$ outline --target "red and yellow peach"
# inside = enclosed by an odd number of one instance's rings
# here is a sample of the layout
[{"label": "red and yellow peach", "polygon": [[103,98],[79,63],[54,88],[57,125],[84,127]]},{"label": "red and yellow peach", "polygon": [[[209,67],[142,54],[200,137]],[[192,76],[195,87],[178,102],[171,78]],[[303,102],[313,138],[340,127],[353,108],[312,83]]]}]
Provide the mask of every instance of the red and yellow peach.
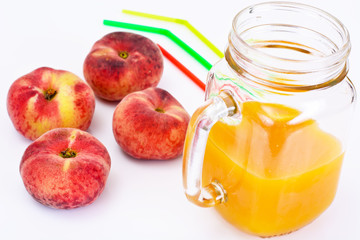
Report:
[{"label": "red and yellow peach", "polygon": [[161,51],[154,42],[144,36],[128,32],[114,32],[106,35],[95,43],[84,61],[83,70],[85,79],[94,91],[97,96],[106,100],[115,101],[120,100],[130,93],[148,88],[157,86],[163,73],[163,57]]},{"label": "red and yellow peach", "polygon": [[62,209],[70,209],[85,206],[91,203],[100,195],[104,188],[110,170],[111,162],[108,152],[104,146],[94,137],[87,132],[71,128],[58,128],[47,132],[36,140],[28,147],[23,155],[20,166],[20,173],[26,189],[34,199],[44,205],[55,208]]},{"label": "red and yellow peach", "polygon": [[62,70],[57,70],[46,67],[36,69],[32,72],[21,77],[12,84],[8,92],[7,101],[7,107],[8,113],[17,131],[27,138],[34,140],[47,131],[55,128],[66,127],[77,128],[83,130],[87,130],[91,123],[95,107],[95,99],[94,94],[90,87],[81,79],[72,73]]},{"label": "red and yellow peach", "polygon": [[182,106],[171,94],[164,90],[159,88],[148,88],[148,89],[132,93],[126,96],[117,106],[113,115],[113,133],[117,142],[123,151],[135,158],[144,159],[169,159],[174,158],[182,154],[185,136],[190,117],[186,111]]}]

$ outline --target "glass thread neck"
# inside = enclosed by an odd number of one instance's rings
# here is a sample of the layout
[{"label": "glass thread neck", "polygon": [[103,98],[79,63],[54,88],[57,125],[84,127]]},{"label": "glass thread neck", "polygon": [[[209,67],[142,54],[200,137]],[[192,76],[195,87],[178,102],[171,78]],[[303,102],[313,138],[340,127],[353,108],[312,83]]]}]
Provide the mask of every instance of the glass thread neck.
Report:
[{"label": "glass thread neck", "polygon": [[[229,35],[229,44],[224,58],[235,72],[256,83],[277,89],[289,91],[304,91],[332,86],[340,82],[345,78],[348,71],[348,57],[351,48],[348,31],[337,19],[322,10],[302,4],[281,2],[269,2],[251,6],[238,13],[233,21],[233,28]],[[316,20],[320,24],[313,24]]]}]

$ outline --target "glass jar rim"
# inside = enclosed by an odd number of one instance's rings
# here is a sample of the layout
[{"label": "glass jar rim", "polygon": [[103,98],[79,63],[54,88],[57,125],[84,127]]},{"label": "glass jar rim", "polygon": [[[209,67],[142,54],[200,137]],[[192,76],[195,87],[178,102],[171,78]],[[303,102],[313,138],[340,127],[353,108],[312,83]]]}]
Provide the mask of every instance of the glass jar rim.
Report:
[{"label": "glass jar rim", "polygon": [[[298,65],[301,64],[307,64],[307,71],[312,71],[317,69],[316,65],[317,66],[322,65],[319,63],[327,62],[327,65],[331,66],[337,63],[346,61],[347,58],[350,52],[351,45],[349,32],[342,22],[334,16],[325,11],[315,7],[305,4],[293,2],[279,1],[271,1],[251,5],[245,8],[236,14],[232,22],[232,30],[234,34],[230,34],[229,42],[234,42],[230,40],[232,36],[236,38],[236,44],[240,44],[242,49],[253,56],[257,56],[257,59],[263,59],[267,62],[277,62],[286,60],[288,62],[292,62]],[[343,44],[334,51],[324,56],[320,56],[314,59],[307,59],[303,60],[295,59],[287,59],[267,53],[253,47],[246,42],[240,35],[240,33],[237,27],[237,24],[240,17],[250,12],[250,13],[255,9],[269,7],[271,6],[279,10],[284,10],[297,9],[314,13],[326,20],[337,28],[338,32],[342,37],[342,42]],[[309,66],[314,66],[313,69],[309,69],[308,65]],[[286,71],[286,69],[277,69],[280,71]]]}]

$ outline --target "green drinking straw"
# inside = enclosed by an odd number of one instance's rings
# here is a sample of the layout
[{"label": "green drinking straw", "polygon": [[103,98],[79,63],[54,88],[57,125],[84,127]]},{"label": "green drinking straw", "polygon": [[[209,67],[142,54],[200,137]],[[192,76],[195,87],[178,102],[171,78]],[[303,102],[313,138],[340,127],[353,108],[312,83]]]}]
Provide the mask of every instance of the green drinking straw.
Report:
[{"label": "green drinking straw", "polygon": [[187,20],[174,18],[157,15],[134,11],[130,10],[125,10],[125,9],[121,11],[126,14],[129,14],[142,17],[171,22],[184,25],[186,27],[196,36],[205,44],[218,56],[221,58],[225,57],[224,56],[223,52],[221,51],[213,44],[203,35],[194,27],[190,24]]},{"label": "green drinking straw", "polygon": [[170,39],[174,42],[193,57],[208,70],[213,66],[194,50],[175,35],[170,31],[166,29],[153,27],[142,25],[135,24],[122,22],[108,20],[104,20],[103,23],[104,25],[123,28],[153,33],[164,35]]}]

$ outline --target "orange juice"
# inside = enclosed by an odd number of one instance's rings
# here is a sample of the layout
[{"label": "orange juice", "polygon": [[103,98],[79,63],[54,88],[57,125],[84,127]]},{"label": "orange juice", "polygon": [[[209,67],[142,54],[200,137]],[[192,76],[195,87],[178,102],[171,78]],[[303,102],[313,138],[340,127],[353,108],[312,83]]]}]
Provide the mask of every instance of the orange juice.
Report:
[{"label": "orange juice", "polygon": [[334,198],[343,157],[343,150],[340,142],[333,136],[320,129],[316,121],[308,120],[298,121],[301,112],[283,105],[254,102],[247,102],[242,104],[242,121],[236,125],[231,125],[221,122],[216,123],[210,131],[204,159],[203,174],[203,186],[217,179],[222,185],[227,193],[227,201],[216,206],[217,211],[228,221],[237,227],[247,232],[261,236],[272,236],[288,233],[298,229],[309,223],[322,213],[330,204]]}]

